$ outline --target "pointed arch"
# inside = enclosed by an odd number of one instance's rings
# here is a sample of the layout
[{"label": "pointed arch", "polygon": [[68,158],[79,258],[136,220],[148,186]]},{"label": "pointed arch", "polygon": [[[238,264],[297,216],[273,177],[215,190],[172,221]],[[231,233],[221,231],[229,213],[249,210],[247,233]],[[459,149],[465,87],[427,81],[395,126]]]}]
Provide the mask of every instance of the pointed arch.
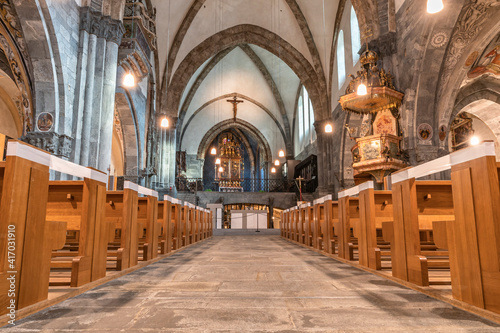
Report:
[{"label": "pointed arch", "polygon": [[[322,90],[318,83],[319,79],[317,74],[312,66],[303,55],[290,44],[277,35],[263,28],[253,25],[246,24],[232,27],[222,31],[212,36],[201,43],[190,52],[181,63],[176,71],[168,88],[168,95],[166,90],[162,90],[162,97],[161,108],[167,111],[169,115],[176,117],[178,112],[181,98],[184,90],[187,84],[194,73],[206,60],[227,48],[240,44],[254,44],[264,49],[277,56],[281,55],[281,59],[292,69],[309,91],[316,115],[318,119],[322,119],[328,116],[328,105],[326,92]],[[281,53],[276,48],[277,44],[281,45]]]}]

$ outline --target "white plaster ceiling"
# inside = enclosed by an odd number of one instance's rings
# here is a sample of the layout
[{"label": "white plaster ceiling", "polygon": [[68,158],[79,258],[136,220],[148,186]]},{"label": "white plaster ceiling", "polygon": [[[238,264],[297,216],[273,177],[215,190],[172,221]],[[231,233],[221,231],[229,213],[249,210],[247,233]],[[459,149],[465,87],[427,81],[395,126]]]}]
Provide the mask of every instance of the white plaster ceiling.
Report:
[{"label": "white plaster ceiling", "polygon": [[286,109],[288,118],[290,122],[293,118],[293,114],[295,107],[295,102],[300,81],[300,80],[290,67],[273,54],[255,45],[249,45],[252,49],[259,57],[264,64],[271,75],[279,91]]},{"label": "white plaster ceiling", "polygon": [[[330,54],[339,0],[296,0],[306,24],[304,33],[298,20],[285,0],[206,0],[201,6],[182,39],[177,43],[178,51],[176,56],[169,65],[173,67],[172,75],[184,59],[195,47],[218,32],[239,25],[246,24],[255,25],[277,34],[294,48],[315,68],[314,57],[319,56],[327,81],[329,74]],[[285,123],[279,109],[278,103],[261,71],[240,47],[236,47],[213,68],[201,84],[187,107],[187,112],[183,119],[182,126],[190,126],[189,133],[197,133],[201,138],[214,124],[209,125],[215,116],[223,110],[232,114],[232,106],[224,100],[207,106],[208,102],[222,95],[236,93],[247,96],[261,104],[272,112],[283,128]],[[164,80],[167,61],[167,52],[171,49],[176,35],[195,0],[151,0],[157,11],[157,36],[160,80]],[[255,45],[249,45],[262,62],[277,86],[286,111],[291,135],[297,94],[300,81],[297,75],[277,56]],[[274,128],[270,131],[280,133],[274,121],[259,107],[249,102],[238,105],[242,118],[245,111],[253,112],[251,124],[259,128]],[[183,107],[187,96],[193,85],[211,59],[208,59],[193,75],[184,89],[179,109]],[[198,149],[189,135],[189,143],[181,142],[182,149],[193,153]],[[310,32],[315,49],[311,51],[306,41]],[[204,105],[203,110],[192,119],[192,115]]]},{"label": "white plaster ceiling", "polygon": [[160,80],[163,79],[163,75],[165,70],[167,59],[167,53],[171,48],[175,35],[189,10],[193,1],[181,0],[151,0],[152,4],[157,10],[156,20],[157,42],[159,62],[159,66]]},{"label": "white plaster ceiling", "polygon": [[[195,94],[186,114],[186,120],[190,118],[197,109],[207,102],[220,96],[236,93],[246,96],[259,102],[264,105],[274,114],[277,119],[281,118],[279,112],[278,107],[271,90],[258,69],[246,54],[239,48],[235,48],[214,67],[210,73],[205,79]],[[220,107],[232,111],[232,104],[226,102]],[[203,117],[213,118],[213,114],[199,114]],[[242,109],[242,105],[249,102],[245,102],[238,105],[238,110]],[[242,112],[238,111],[238,117],[242,116]],[[259,121],[255,126],[262,125]]]}]

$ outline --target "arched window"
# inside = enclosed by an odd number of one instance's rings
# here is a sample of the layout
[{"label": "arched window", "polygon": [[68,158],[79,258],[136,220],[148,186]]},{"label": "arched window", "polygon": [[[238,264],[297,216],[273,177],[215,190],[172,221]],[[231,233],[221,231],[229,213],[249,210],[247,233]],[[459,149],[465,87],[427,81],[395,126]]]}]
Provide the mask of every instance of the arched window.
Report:
[{"label": "arched window", "polygon": [[309,98],[307,90],[303,86],[303,91],[304,111],[304,134],[306,137],[307,139],[309,136],[309,125],[310,127],[309,120]]},{"label": "arched window", "polygon": [[345,61],[344,40],[344,35],[343,30],[340,30],[338,38],[337,49],[337,60],[338,78],[338,82],[339,88],[340,90],[342,86],[345,81],[346,74]]},{"label": "arched window", "polygon": [[359,55],[358,53],[361,47],[361,38],[358,20],[357,17],[354,7],[351,7],[351,16],[350,20],[351,26],[351,36],[352,50],[353,64],[356,64],[359,59]]},{"label": "arched window", "polygon": [[311,140],[312,141],[316,140],[316,136],[314,128],[314,121],[315,123],[314,116],[314,112],[311,100],[309,100],[310,119]]},{"label": "arched window", "polygon": [[298,108],[297,112],[298,114],[298,120],[299,136],[299,140],[303,140],[302,139],[304,135],[304,124],[303,105],[303,98],[301,95],[298,100]]}]

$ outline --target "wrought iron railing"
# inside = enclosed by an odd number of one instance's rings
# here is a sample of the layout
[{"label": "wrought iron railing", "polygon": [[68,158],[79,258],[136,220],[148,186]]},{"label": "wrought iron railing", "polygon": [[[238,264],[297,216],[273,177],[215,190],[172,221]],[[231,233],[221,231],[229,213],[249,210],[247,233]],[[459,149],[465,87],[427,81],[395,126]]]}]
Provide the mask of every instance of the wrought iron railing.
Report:
[{"label": "wrought iron railing", "polygon": [[[232,181],[215,179],[210,180],[199,178],[176,178],[176,185],[177,191],[192,192],[212,191],[213,192],[293,192],[298,193],[298,188],[296,183],[294,180],[274,179],[251,179],[247,178],[236,181]],[[304,193],[306,187],[303,182],[302,187]]]}]

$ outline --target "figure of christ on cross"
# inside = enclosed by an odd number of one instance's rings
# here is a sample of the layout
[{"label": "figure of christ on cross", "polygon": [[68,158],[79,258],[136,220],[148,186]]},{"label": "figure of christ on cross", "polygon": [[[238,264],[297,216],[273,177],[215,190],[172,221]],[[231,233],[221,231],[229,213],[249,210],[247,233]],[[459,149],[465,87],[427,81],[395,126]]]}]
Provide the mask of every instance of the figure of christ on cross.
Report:
[{"label": "figure of christ on cross", "polygon": [[237,110],[237,104],[245,102],[242,100],[238,100],[236,96],[234,96],[233,99],[228,100],[226,101],[230,103],[234,105],[233,106],[234,122],[236,122]]}]

